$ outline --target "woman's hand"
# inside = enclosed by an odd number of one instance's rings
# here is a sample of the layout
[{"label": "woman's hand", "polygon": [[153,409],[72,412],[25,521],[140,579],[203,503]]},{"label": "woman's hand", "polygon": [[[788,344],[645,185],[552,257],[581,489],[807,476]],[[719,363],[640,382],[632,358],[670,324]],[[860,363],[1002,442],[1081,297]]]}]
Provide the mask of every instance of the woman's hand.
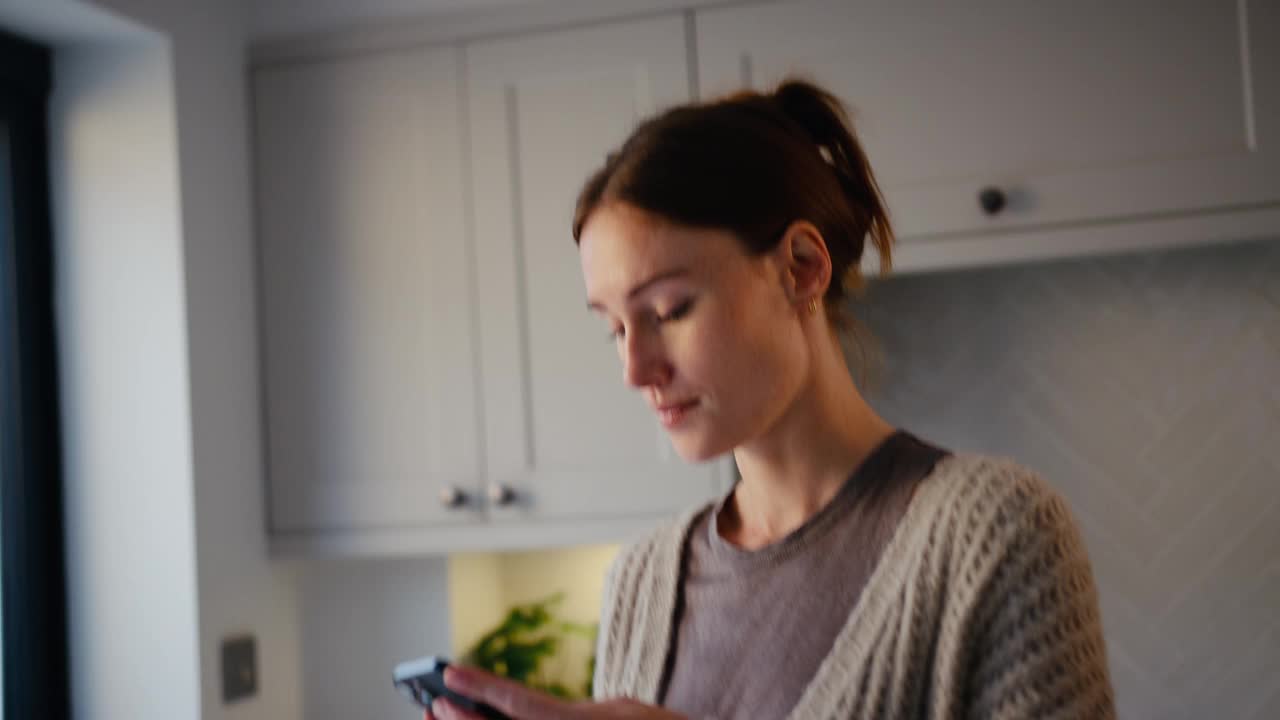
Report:
[{"label": "woman's hand", "polygon": [[[451,667],[446,670],[445,681],[447,687],[474,700],[490,705],[516,720],[685,720],[682,716],[629,699],[620,699],[597,702],[588,701],[570,702],[525,687],[513,681],[495,676],[473,668]],[[426,720],[484,720],[480,716],[464,712],[444,699],[437,699],[426,714]]]}]

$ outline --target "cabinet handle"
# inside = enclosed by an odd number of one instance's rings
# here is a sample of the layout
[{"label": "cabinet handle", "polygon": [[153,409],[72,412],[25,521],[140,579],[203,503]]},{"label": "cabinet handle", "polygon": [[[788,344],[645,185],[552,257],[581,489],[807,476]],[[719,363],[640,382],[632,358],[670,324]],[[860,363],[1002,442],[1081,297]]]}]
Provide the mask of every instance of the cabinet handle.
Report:
[{"label": "cabinet handle", "polygon": [[439,496],[440,501],[443,506],[451,509],[461,507],[467,503],[467,493],[458,487],[453,485],[449,485],[441,489]]},{"label": "cabinet handle", "polygon": [[1001,211],[1007,204],[1007,199],[1005,193],[997,187],[986,187],[979,192],[979,203],[983,210],[988,215],[995,215]]},{"label": "cabinet handle", "polygon": [[489,485],[487,493],[489,500],[494,504],[498,506],[504,506],[511,505],[516,500],[516,493],[509,485],[503,484],[495,483]]}]

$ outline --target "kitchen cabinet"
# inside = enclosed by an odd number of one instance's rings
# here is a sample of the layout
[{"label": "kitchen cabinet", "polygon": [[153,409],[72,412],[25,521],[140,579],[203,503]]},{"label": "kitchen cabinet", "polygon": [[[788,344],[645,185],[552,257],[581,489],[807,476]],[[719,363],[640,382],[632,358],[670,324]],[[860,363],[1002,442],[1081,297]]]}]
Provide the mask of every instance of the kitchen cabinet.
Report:
[{"label": "kitchen cabinet", "polygon": [[[482,522],[477,501],[484,489],[478,405],[479,377],[475,361],[477,308],[461,181],[464,171],[457,51],[448,48],[391,53],[258,70],[253,77],[253,92],[270,518],[273,533],[308,533]],[[452,493],[463,503],[442,502],[442,494]]]},{"label": "kitchen cabinet", "polygon": [[763,88],[797,72],[829,87],[847,102],[887,198],[900,239],[894,266],[906,272],[1280,235],[1280,5],[1252,0],[1049,4],[993,0],[927,7],[884,0],[804,0],[717,6],[567,27],[514,30],[433,46],[363,47],[356,53],[269,63],[252,70],[270,516],[273,548],[285,552],[408,553],[617,540],[729,487],[734,473],[729,458],[690,467],[679,459],[642,399],[626,387],[604,324],[587,310],[570,223],[578,188],[639,120],[667,106],[748,86]]},{"label": "kitchen cabinet", "polygon": [[692,466],[682,463],[642,398],[623,384],[621,364],[603,322],[588,312],[577,251],[571,236],[572,205],[582,184],[639,120],[663,107],[691,100],[687,26],[681,14],[473,43],[466,48],[476,246],[482,301],[480,305],[486,460],[491,481],[510,491],[511,501],[496,511],[506,516],[549,521],[663,512],[701,501],[729,481],[731,470],[727,460]]},{"label": "kitchen cabinet", "polygon": [[675,16],[494,40],[465,46],[390,52],[261,69],[253,74],[272,546],[279,552],[379,554],[429,552],[621,540],[727,486],[733,469],[728,458],[691,467],[680,460],[641,397],[624,387],[618,358],[601,321],[588,314],[570,222],[577,188],[641,116],[691,97],[686,22]]},{"label": "kitchen cabinet", "polygon": [[1121,2],[1032,3],[1004,0],[929,5],[876,0],[768,3],[698,11],[696,18],[698,72],[703,95],[711,96],[743,86],[767,88],[786,74],[798,73],[828,87],[849,105],[900,237],[901,269],[928,269],[1267,234],[1280,230],[1280,7],[1268,2]]}]

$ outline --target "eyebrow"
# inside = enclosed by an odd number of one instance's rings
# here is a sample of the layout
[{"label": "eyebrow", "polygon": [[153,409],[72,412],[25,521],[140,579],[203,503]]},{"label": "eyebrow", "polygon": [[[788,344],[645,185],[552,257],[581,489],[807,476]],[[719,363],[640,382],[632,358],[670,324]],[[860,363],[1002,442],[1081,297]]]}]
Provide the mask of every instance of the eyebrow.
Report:
[{"label": "eyebrow", "polygon": [[[687,276],[691,273],[685,268],[676,268],[658,273],[652,276],[634,287],[627,293],[626,300],[629,301],[654,285],[662,282]],[[587,307],[590,310],[600,311],[605,308],[597,302],[588,300]]]}]

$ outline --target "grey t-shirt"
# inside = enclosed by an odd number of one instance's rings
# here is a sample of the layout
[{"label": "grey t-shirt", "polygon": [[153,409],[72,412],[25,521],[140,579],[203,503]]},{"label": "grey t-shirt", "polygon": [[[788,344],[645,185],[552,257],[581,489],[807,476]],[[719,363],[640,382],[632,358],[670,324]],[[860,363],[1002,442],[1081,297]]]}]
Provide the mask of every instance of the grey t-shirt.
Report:
[{"label": "grey t-shirt", "polygon": [[830,503],[784,539],[753,552],[728,544],[715,527],[729,494],[694,523],[685,550],[674,649],[669,659],[661,704],[692,718],[725,720],[784,718],[797,703],[851,613],[906,508],[918,483],[947,452],[900,429],[879,445],[855,471]]}]

